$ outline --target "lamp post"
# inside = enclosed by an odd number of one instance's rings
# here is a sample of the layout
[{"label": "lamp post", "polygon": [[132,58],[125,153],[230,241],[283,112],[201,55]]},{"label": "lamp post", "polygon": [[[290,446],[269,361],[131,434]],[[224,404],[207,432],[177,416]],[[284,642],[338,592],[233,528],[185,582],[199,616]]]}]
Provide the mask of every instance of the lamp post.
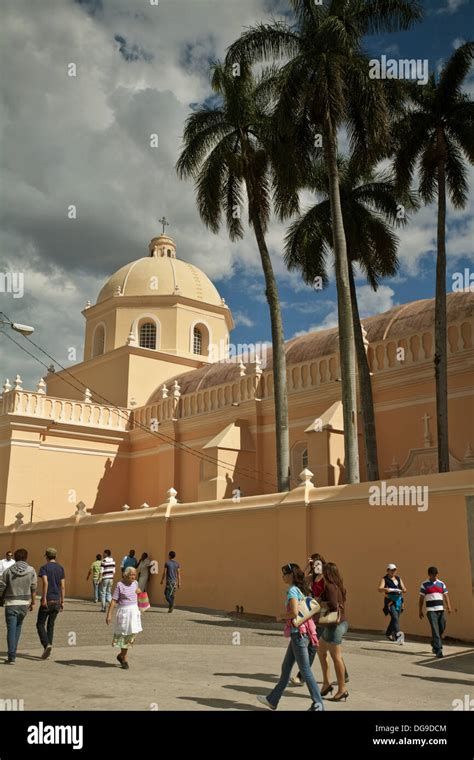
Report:
[{"label": "lamp post", "polygon": [[9,319],[6,319],[6,315],[0,312],[0,325],[8,325],[15,331],[25,336],[32,334],[34,331],[34,327],[27,325],[10,321]]}]

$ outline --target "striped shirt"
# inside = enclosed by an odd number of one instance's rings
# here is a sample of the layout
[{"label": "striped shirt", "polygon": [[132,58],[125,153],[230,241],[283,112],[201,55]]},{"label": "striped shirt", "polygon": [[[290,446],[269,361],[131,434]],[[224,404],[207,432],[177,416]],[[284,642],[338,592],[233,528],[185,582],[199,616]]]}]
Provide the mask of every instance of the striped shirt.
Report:
[{"label": "striped shirt", "polygon": [[428,579],[420,585],[420,596],[424,597],[426,604],[427,612],[435,611],[433,612],[444,611],[444,606],[443,599],[444,595],[448,593],[448,590],[444,582],[439,580],[433,581]]},{"label": "striped shirt", "polygon": [[111,557],[107,557],[102,560],[101,564],[102,574],[102,580],[109,580],[113,579],[115,572],[115,560]]},{"label": "striped shirt", "polygon": [[123,581],[119,581],[116,586],[111,598],[116,601],[121,606],[128,606],[137,605],[137,595],[136,590],[138,586],[137,581],[133,581],[131,584],[127,585]]}]

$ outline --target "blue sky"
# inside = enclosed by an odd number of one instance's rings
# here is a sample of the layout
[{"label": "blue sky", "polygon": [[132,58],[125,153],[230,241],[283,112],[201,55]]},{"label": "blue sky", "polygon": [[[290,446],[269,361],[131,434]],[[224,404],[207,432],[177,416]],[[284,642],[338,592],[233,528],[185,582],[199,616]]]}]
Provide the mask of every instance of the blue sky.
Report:
[{"label": "blue sky", "polygon": [[[259,342],[270,339],[270,326],[258,253],[252,231],[247,228],[244,240],[231,244],[224,229],[215,236],[200,223],[191,182],[178,181],[174,167],[180,147],[184,122],[193,107],[211,97],[208,75],[208,61],[224,55],[227,47],[243,29],[288,9],[286,0],[160,0],[158,8],[138,0],[4,0],[1,35],[4,52],[4,73],[0,87],[3,129],[1,161],[0,238],[0,271],[23,271],[25,276],[25,297],[19,300],[7,293],[0,294],[0,308],[15,320],[36,325],[36,340],[66,365],[72,347],[82,359],[83,318],[80,312],[88,299],[94,302],[106,278],[124,264],[147,254],[147,243],[160,229],[157,219],[165,214],[171,223],[168,231],[177,241],[178,256],[202,268],[215,283],[237,319],[233,343]],[[433,297],[435,277],[436,207],[422,208],[400,235],[400,272],[396,279],[386,280],[374,295],[362,279],[357,282],[362,316],[373,314],[411,300]],[[373,57],[428,58],[431,70],[439,67],[474,26],[474,0],[429,0],[424,22],[409,32],[368,38],[365,49]],[[335,324],[336,306],[334,285],[319,293],[304,285],[297,273],[287,273],[281,255],[285,226],[272,222],[267,236],[281,295],[286,337]],[[473,193],[463,211],[448,210],[448,289],[453,274],[471,265],[474,234]],[[0,374],[11,377],[19,371],[30,385],[39,378],[42,369],[5,341],[0,340]],[[72,223],[66,216],[66,207],[76,203],[79,217]],[[153,132],[159,135],[159,150],[151,151],[148,139]],[[77,77],[67,77],[66,68],[71,61],[77,65]],[[474,78],[472,74],[466,89],[474,95]]]}]

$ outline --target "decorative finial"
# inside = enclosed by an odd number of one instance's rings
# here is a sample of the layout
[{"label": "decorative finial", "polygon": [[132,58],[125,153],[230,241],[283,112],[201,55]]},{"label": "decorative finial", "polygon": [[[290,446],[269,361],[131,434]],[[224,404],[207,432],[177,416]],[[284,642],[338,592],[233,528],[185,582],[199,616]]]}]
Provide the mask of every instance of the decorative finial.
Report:
[{"label": "decorative finial", "polygon": [[164,236],[165,230],[165,226],[169,226],[169,222],[167,221],[165,216],[162,217],[162,218],[158,220],[160,224],[162,224],[162,233]]},{"label": "decorative finial", "polygon": [[46,384],[43,378],[41,378],[37,386],[37,393],[45,395],[46,391],[45,392],[46,386]]},{"label": "decorative finial", "polygon": [[84,394],[84,401],[87,402],[91,402],[92,398],[92,396],[91,392],[89,388],[86,388]]},{"label": "decorative finial", "polygon": [[91,307],[92,305],[91,301],[89,300],[87,300],[85,308],[87,309]]},{"label": "decorative finial", "polygon": [[22,382],[23,382],[20,375],[18,374],[17,373],[15,380],[15,385],[14,390],[22,390]]},{"label": "decorative finial", "polygon": [[76,509],[75,516],[81,517],[84,516],[88,516],[88,514],[86,511],[86,507],[85,502],[81,501],[76,505]]},{"label": "decorative finial", "polygon": [[3,386],[3,392],[4,394],[8,393],[11,389],[11,387],[12,387],[8,378],[6,378],[6,379]]}]

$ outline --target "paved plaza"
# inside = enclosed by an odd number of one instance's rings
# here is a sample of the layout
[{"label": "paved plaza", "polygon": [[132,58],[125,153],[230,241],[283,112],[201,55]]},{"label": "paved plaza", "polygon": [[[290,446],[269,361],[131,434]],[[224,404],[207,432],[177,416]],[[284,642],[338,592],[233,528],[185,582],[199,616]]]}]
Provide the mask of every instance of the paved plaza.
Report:
[{"label": "paved plaza", "polygon": [[[43,661],[35,627],[36,613],[29,613],[25,621],[16,664],[12,666],[3,665],[6,643],[3,612],[0,619],[0,699],[22,699],[24,710],[261,710],[255,696],[268,693],[277,680],[286,643],[281,631],[281,624],[241,616],[202,611],[177,609],[170,615],[164,607],[154,607],[141,616],[144,629],[130,655],[130,670],[123,671],[115,660],[118,650],[111,647],[112,627],[108,628],[98,605],[88,601],[68,600],[64,611],[57,619],[53,652],[50,660]],[[445,644],[445,657],[440,660],[433,658],[428,641],[406,641],[404,646],[389,643],[380,635],[353,632],[348,634],[344,644],[344,656],[350,676],[350,696],[346,704],[325,703],[328,710],[453,710],[453,700],[474,697],[474,648],[460,644]],[[288,688],[280,703],[279,710],[306,710],[311,703],[306,687]],[[317,680],[321,682],[319,662],[313,665]]]}]

